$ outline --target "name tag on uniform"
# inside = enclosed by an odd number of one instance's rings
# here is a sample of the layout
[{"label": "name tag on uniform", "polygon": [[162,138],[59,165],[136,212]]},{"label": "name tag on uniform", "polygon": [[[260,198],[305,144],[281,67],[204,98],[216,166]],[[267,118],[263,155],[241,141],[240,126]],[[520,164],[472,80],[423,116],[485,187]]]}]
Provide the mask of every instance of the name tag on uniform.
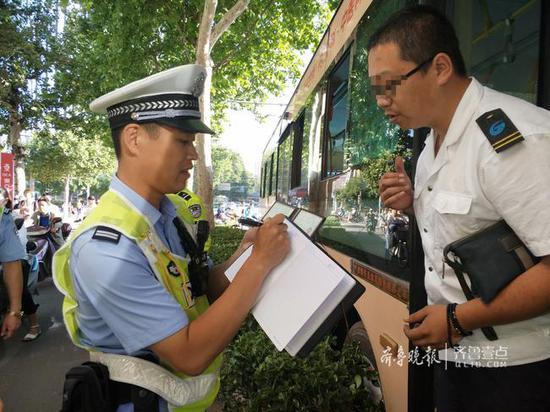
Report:
[{"label": "name tag on uniform", "polygon": [[476,121],[479,126],[497,153],[499,153],[524,140],[523,136],[504,112],[499,108],[481,115]]}]

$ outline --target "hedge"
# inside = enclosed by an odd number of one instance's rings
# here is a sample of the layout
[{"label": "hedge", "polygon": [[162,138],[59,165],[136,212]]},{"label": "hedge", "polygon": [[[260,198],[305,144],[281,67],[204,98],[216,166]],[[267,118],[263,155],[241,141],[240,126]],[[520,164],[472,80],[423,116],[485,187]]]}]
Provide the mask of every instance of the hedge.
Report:
[{"label": "hedge", "polygon": [[[328,336],[306,358],[293,358],[285,352],[279,352],[250,315],[237,336],[225,351],[224,362],[221,373],[222,384],[218,399],[222,402],[225,411],[278,411],[282,412],[305,411],[376,411],[383,410],[382,405],[374,405],[366,386],[367,378],[373,378],[375,373],[369,370],[369,363],[355,343],[345,345],[341,348],[335,348],[335,338]],[[240,230],[226,227],[216,227],[212,234],[212,244],[210,255],[215,263],[220,263],[232,254],[239,244],[244,232]]]}]

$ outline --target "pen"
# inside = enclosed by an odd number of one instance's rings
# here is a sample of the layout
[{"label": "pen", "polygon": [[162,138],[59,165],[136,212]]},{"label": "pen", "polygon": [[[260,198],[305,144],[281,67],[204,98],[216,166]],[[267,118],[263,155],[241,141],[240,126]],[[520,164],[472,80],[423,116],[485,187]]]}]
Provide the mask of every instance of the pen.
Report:
[{"label": "pen", "polygon": [[261,226],[264,223],[258,220],[246,217],[242,217],[238,219],[238,221],[239,223],[246,226],[257,227]]}]

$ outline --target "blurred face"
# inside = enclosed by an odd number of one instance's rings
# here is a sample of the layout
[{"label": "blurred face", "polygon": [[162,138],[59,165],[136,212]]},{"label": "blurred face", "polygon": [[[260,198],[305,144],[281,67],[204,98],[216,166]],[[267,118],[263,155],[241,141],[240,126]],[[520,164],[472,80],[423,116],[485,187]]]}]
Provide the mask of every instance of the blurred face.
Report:
[{"label": "blurred face", "polygon": [[[377,104],[384,112],[390,121],[403,129],[417,128],[429,126],[431,122],[430,111],[433,107],[434,97],[434,84],[432,72],[433,58],[418,65],[412,62],[401,59],[399,48],[395,43],[385,43],[371,49],[368,56],[369,76],[373,93],[376,97]],[[426,74],[421,69],[429,69]]]},{"label": "blurred face", "polygon": [[45,214],[48,212],[48,205],[46,201],[42,201],[38,202],[38,208],[40,213]]},{"label": "blurred face", "polygon": [[0,207],[4,207],[7,202],[8,202],[9,198],[6,190],[2,188],[0,190]]},{"label": "blurred face", "polygon": [[186,183],[190,176],[189,172],[193,166],[193,161],[198,160],[198,155],[194,146],[195,137],[195,133],[185,132],[170,126],[158,125],[156,136],[152,136],[144,129],[141,130],[147,134],[143,140],[143,145],[140,149],[140,165],[142,165],[142,176],[151,188],[160,193],[175,193],[185,187]]}]

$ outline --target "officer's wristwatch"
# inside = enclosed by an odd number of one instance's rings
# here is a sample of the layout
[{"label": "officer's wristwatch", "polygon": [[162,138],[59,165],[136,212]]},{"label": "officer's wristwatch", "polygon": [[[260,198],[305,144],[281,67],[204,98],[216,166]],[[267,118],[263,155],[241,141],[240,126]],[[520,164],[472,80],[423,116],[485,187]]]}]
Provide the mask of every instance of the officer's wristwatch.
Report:
[{"label": "officer's wristwatch", "polygon": [[24,311],[10,311],[8,310],[6,315],[11,315],[16,317],[21,320],[24,314]]}]

